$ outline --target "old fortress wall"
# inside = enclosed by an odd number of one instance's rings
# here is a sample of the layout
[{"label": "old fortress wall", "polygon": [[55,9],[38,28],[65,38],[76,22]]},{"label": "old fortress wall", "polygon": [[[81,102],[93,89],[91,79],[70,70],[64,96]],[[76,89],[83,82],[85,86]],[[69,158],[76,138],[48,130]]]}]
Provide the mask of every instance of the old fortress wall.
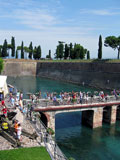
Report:
[{"label": "old fortress wall", "polygon": [[5,59],[3,75],[14,76],[26,76],[24,75],[30,76],[37,76],[49,78],[62,81],[74,83],[79,84],[83,84],[83,82],[88,85],[93,86],[104,88],[119,88],[120,86],[120,63],[113,63],[95,62],[83,63],[73,62],[75,63],[69,62],[44,62],[28,60],[6,60]]}]

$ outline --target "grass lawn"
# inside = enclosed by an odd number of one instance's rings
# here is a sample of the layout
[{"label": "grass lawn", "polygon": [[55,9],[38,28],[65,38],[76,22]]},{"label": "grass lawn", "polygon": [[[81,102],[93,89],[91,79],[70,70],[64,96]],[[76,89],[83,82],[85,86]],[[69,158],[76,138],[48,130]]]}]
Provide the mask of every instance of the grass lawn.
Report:
[{"label": "grass lawn", "polygon": [[9,150],[0,151],[0,160],[51,160],[50,156],[49,156],[48,152],[47,152],[45,147],[33,147],[31,148],[24,148]]}]

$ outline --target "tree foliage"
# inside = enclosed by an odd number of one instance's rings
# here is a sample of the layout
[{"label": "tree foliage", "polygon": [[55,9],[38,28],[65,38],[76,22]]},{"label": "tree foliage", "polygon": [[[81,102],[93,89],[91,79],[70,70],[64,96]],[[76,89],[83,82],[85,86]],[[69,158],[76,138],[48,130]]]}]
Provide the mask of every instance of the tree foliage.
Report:
[{"label": "tree foliage", "polygon": [[30,41],[29,50],[29,58],[32,59],[33,51],[32,41],[31,43]]},{"label": "tree foliage", "polygon": [[[64,57],[64,59],[69,59],[67,58],[72,59],[84,59],[86,54],[87,54],[87,49],[86,49],[82,46],[79,44],[77,44],[75,43],[73,48],[73,44],[71,42],[68,46],[68,44],[65,44],[65,47],[64,47],[63,43],[59,43],[59,45],[57,47],[55,55],[55,58],[58,58],[56,59],[60,58],[60,59]],[[65,48],[65,50],[63,49]]]},{"label": "tree foliage", "polygon": [[99,40],[98,47],[99,45],[98,52],[98,59],[102,59],[102,36],[100,34],[99,39]]},{"label": "tree foliage", "polygon": [[47,56],[46,57],[46,58],[51,59],[51,50],[49,50],[49,52]]},{"label": "tree foliage", "polygon": [[63,57],[64,51],[64,47],[63,42],[60,42],[59,40],[59,44],[57,46],[55,54],[55,58],[57,58],[58,60],[58,58],[62,59]]},{"label": "tree foliage", "polygon": [[15,58],[18,59],[18,50],[16,50],[16,54]]},{"label": "tree foliage", "polygon": [[16,56],[15,55],[15,38],[13,36],[11,39],[11,45],[12,53],[12,57]]},{"label": "tree foliage", "polygon": [[69,48],[68,44],[65,44],[65,50],[64,55],[64,59],[67,59],[69,56],[69,52],[70,48]]},{"label": "tree foliage", "polygon": [[104,44],[106,47],[110,47],[114,49],[114,50],[117,49],[118,50],[118,54],[117,58],[119,59],[120,53],[120,36],[118,37],[113,36],[109,36],[105,38]]},{"label": "tree foliage", "polygon": [[21,59],[24,59],[24,44],[22,40],[21,47]]},{"label": "tree foliage", "polygon": [[63,43],[59,42],[59,58],[62,59],[63,58],[63,54],[64,50],[63,52],[64,47]]},{"label": "tree foliage", "polygon": [[33,55],[34,59],[40,59],[41,57],[41,49],[40,44],[37,48],[36,45],[33,51],[34,54]]},{"label": "tree foliage", "polygon": [[90,53],[91,52],[87,51],[87,59],[90,59]]},{"label": "tree foliage", "polygon": [[7,57],[8,55],[7,48],[8,50],[7,45],[7,40],[5,38],[2,48],[2,57]]},{"label": "tree foliage", "polygon": [[3,60],[4,59],[0,58],[0,73],[2,72],[4,65]]},{"label": "tree foliage", "polygon": [[2,45],[0,45],[0,57],[2,57]]}]

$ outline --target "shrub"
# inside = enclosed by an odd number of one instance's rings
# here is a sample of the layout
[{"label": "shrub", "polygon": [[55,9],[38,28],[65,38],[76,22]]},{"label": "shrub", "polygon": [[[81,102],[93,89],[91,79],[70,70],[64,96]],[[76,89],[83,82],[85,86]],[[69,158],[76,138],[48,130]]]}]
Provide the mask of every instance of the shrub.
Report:
[{"label": "shrub", "polygon": [[47,128],[47,133],[51,134],[52,136],[54,134],[54,130],[51,128]]}]

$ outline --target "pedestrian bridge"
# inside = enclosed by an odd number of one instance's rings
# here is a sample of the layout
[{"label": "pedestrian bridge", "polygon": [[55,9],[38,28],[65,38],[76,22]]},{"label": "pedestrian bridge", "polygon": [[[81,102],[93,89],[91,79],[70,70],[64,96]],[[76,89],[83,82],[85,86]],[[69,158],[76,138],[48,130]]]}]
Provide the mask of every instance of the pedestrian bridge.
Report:
[{"label": "pedestrian bridge", "polygon": [[49,127],[55,130],[55,115],[59,113],[68,112],[74,112],[81,111],[82,113],[82,123],[87,125],[93,128],[101,127],[103,122],[106,122],[110,124],[114,124],[116,121],[116,119],[120,119],[120,99],[110,99],[107,101],[96,101],[90,102],[86,104],[79,104],[61,105],[54,106],[56,105],[54,105],[42,107],[42,106],[38,104],[34,110],[35,112],[39,112],[41,115],[41,119],[47,127]]}]

